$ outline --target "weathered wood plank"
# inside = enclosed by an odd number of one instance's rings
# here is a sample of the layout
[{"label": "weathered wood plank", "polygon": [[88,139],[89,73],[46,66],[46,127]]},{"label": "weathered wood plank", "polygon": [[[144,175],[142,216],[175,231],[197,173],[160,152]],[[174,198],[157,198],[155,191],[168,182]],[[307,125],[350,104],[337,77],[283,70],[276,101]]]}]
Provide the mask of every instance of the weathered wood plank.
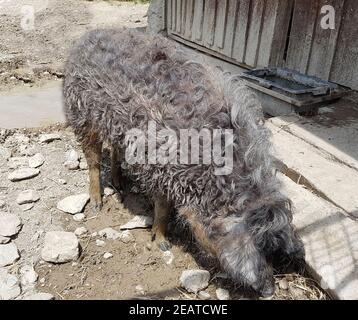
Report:
[{"label": "weathered wood plank", "polygon": [[232,57],[239,62],[243,64],[246,48],[247,38],[249,19],[251,3],[251,0],[239,0],[239,6],[235,33],[233,51]]},{"label": "weathered wood plank", "polygon": [[172,2],[173,1],[169,0],[167,2],[166,8],[167,24],[168,33],[170,33],[172,30]]},{"label": "weathered wood plank", "polygon": [[239,1],[237,0],[228,0],[227,9],[227,15],[226,32],[223,53],[230,57],[232,57],[233,46],[234,42],[235,30],[237,23],[237,17],[239,5]]},{"label": "weathered wood plank", "polygon": [[224,48],[224,44],[226,33],[227,12],[227,4],[228,0],[219,0],[217,6],[216,15],[215,36],[215,47],[220,51]]},{"label": "weathered wood plank", "polygon": [[171,11],[172,27],[172,31],[175,32],[176,30],[176,0],[171,0],[171,7],[172,11]]},{"label": "weathered wood plank", "polygon": [[263,24],[263,16],[265,9],[265,0],[255,0],[253,2],[252,13],[250,17],[249,33],[248,34],[247,45],[245,55],[245,64],[254,67],[256,66],[258,53],[260,49],[260,41],[262,32]]},{"label": "weathered wood plank", "polygon": [[194,7],[194,0],[186,0],[186,17],[185,26],[185,30],[184,34],[185,38],[190,39],[192,38],[193,18],[194,11],[193,13]]},{"label": "weathered wood plank", "polygon": [[195,0],[194,14],[193,21],[193,40],[195,40],[201,43],[203,34],[203,29],[204,9],[204,0]]},{"label": "weathered wood plank", "polygon": [[187,0],[181,0],[181,9],[180,7],[181,13],[181,34],[184,35],[185,31],[186,21],[187,15],[186,8],[186,4]]},{"label": "weathered wood plank", "polygon": [[214,42],[215,33],[216,13],[217,4],[217,0],[206,0],[205,3],[204,20],[203,35],[204,41],[204,45],[209,47],[213,46]]},{"label": "weathered wood plank", "polygon": [[313,37],[318,13],[318,8],[320,0],[295,0],[294,11],[291,34],[287,56],[286,67],[302,72],[306,73],[310,57]]},{"label": "weathered wood plank", "polygon": [[272,44],[272,48],[269,62],[269,66],[276,67],[281,67],[285,65],[284,59],[288,35],[291,19],[294,1],[295,0],[280,0],[278,5],[279,9],[277,13],[274,32],[273,40]]},{"label": "weathered wood plank", "polygon": [[266,2],[266,6],[263,17],[262,34],[261,32],[260,43],[259,48],[257,54],[257,64],[256,62],[257,67],[267,67],[269,64],[274,36],[276,20],[278,14],[281,8],[278,8],[280,0],[271,0]]},{"label": "weathered wood plank", "polygon": [[181,17],[182,9],[181,11],[182,4],[182,0],[176,0],[176,31],[177,33],[181,33]]},{"label": "weathered wood plank", "polygon": [[335,54],[342,17],[343,12],[344,0],[321,0],[320,2],[319,9],[326,5],[332,5],[335,9],[335,19],[336,27],[334,30],[322,28],[320,22],[323,15],[319,15],[319,18],[317,22],[312,45],[311,54],[307,71],[308,74],[317,76],[328,81],[330,72]]},{"label": "weathered wood plank", "polygon": [[343,13],[342,23],[339,34],[339,38],[337,42],[337,47],[334,59],[330,76],[331,80],[350,87],[358,91],[358,39],[357,32],[358,10],[357,0],[345,0],[344,15]]}]

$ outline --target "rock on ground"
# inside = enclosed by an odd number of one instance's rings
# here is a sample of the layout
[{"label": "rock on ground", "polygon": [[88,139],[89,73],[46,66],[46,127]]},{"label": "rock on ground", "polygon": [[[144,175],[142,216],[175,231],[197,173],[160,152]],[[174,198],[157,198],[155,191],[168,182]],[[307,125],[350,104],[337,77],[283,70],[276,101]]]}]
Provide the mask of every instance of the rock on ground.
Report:
[{"label": "rock on ground", "polygon": [[87,233],[88,232],[86,228],[84,227],[80,227],[78,228],[74,231],[74,232],[76,236],[81,236]]},{"label": "rock on ground", "polygon": [[62,137],[58,134],[41,134],[39,137],[39,142],[43,143],[47,143],[51,142],[55,140],[60,140],[61,138]]},{"label": "rock on ground", "polygon": [[70,170],[74,170],[78,169],[80,164],[79,159],[79,155],[77,151],[73,149],[66,153],[66,160],[64,164],[65,167]]},{"label": "rock on ground", "polygon": [[16,235],[20,230],[22,226],[22,223],[19,217],[15,214],[4,213],[0,214],[0,236],[6,237],[10,237]]},{"label": "rock on ground", "polygon": [[40,153],[38,153],[28,159],[28,164],[30,168],[37,168],[41,166],[42,166],[45,161],[45,160],[44,156]]},{"label": "rock on ground", "polygon": [[40,172],[40,170],[39,169],[31,168],[22,168],[14,171],[8,175],[8,179],[13,182],[19,181],[27,179],[30,179],[37,176]]},{"label": "rock on ground", "polygon": [[9,274],[6,269],[2,268],[0,268],[0,300],[9,300],[14,299],[21,294],[21,290],[19,282],[19,281],[16,276]]},{"label": "rock on ground", "polygon": [[89,201],[90,197],[88,193],[82,193],[84,194],[75,195],[67,197],[60,201],[59,201],[56,208],[64,212],[72,214],[76,214],[82,212],[82,211],[87,203]]},{"label": "rock on ground", "polygon": [[32,203],[38,201],[40,198],[37,192],[33,190],[25,190],[20,193],[17,198],[16,201],[19,205]]},{"label": "rock on ground", "polygon": [[149,216],[137,215],[131,220],[125,224],[121,226],[120,227],[121,230],[129,229],[144,228],[148,228],[152,226],[153,222],[153,218]]},{"label": "rock on ground", "polygon": [[16,245],[12,242],[11,243],[5,244],[1,244],[0,247],[0,267],[4,267],[12,264],[18,260],[20,258],[18,250]]},{"label": "rock on ground", "polygon": [[86,217],[85,214],[81,213],[77,214],[76,213],[73,217],[73,220],[77,222],[82,222],[85,218]]},{"label": "rock on ground", "polygon": [[103,256],[103,258],[107,260],[108,259],[112,258],[113,256],[114,255],[108,252],[105,252]]},{"label": "rock on ground", "polygon": [[189,292],[193,293],[197,293],[202,290],[206,288],[207,288],[208,284],[209,284],[210,274],[208,271],[204,270],[185,270],[180,277],[179,282],[180,280],[180,285],[184,288]]},{"label": "rock on ground", "polygon": [[42,250],[41,255],[42,259],[48,262],[59,263],[63,263],[75,260],[79,257],[79,242],[75,234],[70,232],[60,231],[52,231],[46,233],[44,242],[44,246]]},{"label": "rock on ground", "polygon": [[200,299],[204,300],[208,300],[211,299],[211,296],[208,292],[204,291],[200,291],[198,295]]},{"label": "rock on ground", "polygon": [[29,265],[25,265],[20,269],[21,281],[22,286],[26,287],[27,286],[31,286],[35,285],[38,279],[38,275],[35,271],[33,267]]},{"label": "rock on ground", "polygon": [[38,293],[30,294],[23,297],[23,300],[53,300],[55,299],[53,295],[49,293],[44,293],[40,292]]},{"label": "rock on ground", "polygon": [[216,291],[216,295],[219,301],[220,300],[228,300],[230,299],[230,295],[228,290],[221,288],[217,288]]}]

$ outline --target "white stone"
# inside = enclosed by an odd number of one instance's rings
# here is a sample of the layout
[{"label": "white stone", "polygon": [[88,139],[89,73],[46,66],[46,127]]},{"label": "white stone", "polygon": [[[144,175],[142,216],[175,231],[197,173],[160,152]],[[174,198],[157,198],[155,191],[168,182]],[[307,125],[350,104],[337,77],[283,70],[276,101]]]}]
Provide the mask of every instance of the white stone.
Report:
[{"label": "white stone", "polygon": [[79,161],[79,155],[77,151],[73,149],[72,149],[67,152],[66,153],[66,161]]},{"label": "white stone", "polygon": [[113,189],[109,187],[105,187],[104,190],[104,194],[105,196],[109,196],[114,194],[114,190]]},{"label": "white stone", "polygon": [[114,240],[115,240],[121,237],[121,233],[112,228],[106,228],[104,229],[99,231],[98,234],[99,236],[104,237],[107,239]]},{"label": "white stone", "polygon": [[57,203],[57,209],[58,209],[64,212],[72,214],[76,214],[82,212],[82,211],[87,203],[89,201],[90,197],[88,193],[84,193],[82,194],[74,195],[67,197]]},{"label": "white stone", "polygon": [[219,301],[220,300],[230,300],[230,295],[228,290],[221,288],[217,288],[216,291],[216,295]]},{"label": "white stone", "polygon": [[30,203],[21,205],[20,206],[22,210],[22,211],[26,211],[30,210],[34,207],[34,203]]},{"label": "white stone", "polygon": [[184,288],[189,292],[193,293],[197,293],[202,290],[206,288],[208,286],[210,278],[210,274],[208,271],[204,270],[185,270],[180,277],[180,285]]},{"label": "white stone", "polygon": [[18,260],[20,258],[18,250],[16,245],[12,242],[11,243],[5,244],[1,244],[0,247],[0,267],[4,267],[12,264]]},{"label": "white stone", "polygon": [[12,157],[8,159],[8,167],[11,169],[16,169],[20,167],[27,167],[28,165],[28,158],[26,157]]},{"label": "white stone", "polygon": [[53,295],[49,293],[45,293],[39,292],[40,293],[36,293],[24,296],[23,299],[24,300],[53,300],[55,299]]},{"label": "white stone", "polygon": [[16,235],[20,230],[22,226],[22,223],[20,219],[16,214],[15,214],[4,213],[0,214],[0,236],[9,237]]},{"label": "white stone", "polygon": [[99,239],[96,240],[96,245],[100,247],[106,246],[104,245],[107,244],[103,241]]},{"label": "white stone", "polygon": [[167,251],[163,252],[163,258],[164,262],[168,265],[171,265],[174,260],[174,256],[172,252],[170,251]]},{"label": "white stone", "polygon": [[142,287],[144,286],[138,285],[135,287],[136,292],[142,295],[145,295],[146,293],[145,289]]},{"label": "white stone", "polygon": [[121,226],[120,227],[121,230],[129,229],[144,228],[148,228],[152,226],[153,222],[153,218],[149,216],[137,215],[131,220],[127,223]]},{"label": "white stone", "polygon": [[79,243],[77,238],[75,234],[70,232],[60,231],[52,231],[46,233],[44,242],[44,246],[42,250],[41,255],[42,259],[48,262],[58,263],[62,263],[71,261],[76,260],[79,256]]},{"label": "white stone", "polygon": [[120,237],[120,241],[124,242],[122,243],[127,243],[135,241],[135,239],[132,233],[128,230],[121,232]]},{"label": "white stone", "polygon": [[65,167],[69,170],[77,170],[79,167],[79,163],[80,165],[79,161],[66,161],[64,164]]},{"label": "white stone", "polygon": [[33,267],[29,265],[24,265],[20,270],[21,280],[21,284],[23,287],[35,285],[38,279],[38,275],[35,271]]},{"label": "white stone", "polygon": [[112,254],[108,252],[106,252],[105,254],[104,252],[103,258],[105,259],[109,259],[113,257],[113,254]]},{"label": "white stone", "polygon": [[40,153],[38,153],[33,156],[29,158],[28,163],[29,167],[32,168],[37,168],[43,165],[45,161],[45,160],[44,156]]},{"label": "white stone", "polygon": [[63,184],[63,185],[67,184],[67,181],[63,179],[58,179],[58,183]]},{"label": "white stone", "polygon": [[0,300],[10,300],[14,299],[20,295],[21,291],[19,281],[16,276],[9,274],[6,269],[2,268],[0,268]]},{"label": "white stone", "polygon": [[83,160],[81,160],[79,164],[79,168],[82,170],[87,170],[88,168],[88,166],[87,161]]},{"label": "white stone", "polygon": [[32,190],[25,190],[20,193],[17,198],[16,201],[19,205],[31,203],[38,201],[40,198],[40,197],[36,191]]},{"label": "white stone", "polygon": [[42,143],[47,143],[51,142],[55,140],[60,140],[61,138],[62,137],[58,134],[41,134],[39,137],[39,141]]},{"label": "white stone", "polygon": [[9,237],[5,237],[0,235],[0,244],[5,244],[9,242],[10,242],[11,239]]},{"label": "white stone", "polygon": [[78,228],[74,231],[74,232],[76,236],[81,236],[87,233],[88,232],[86,228],[84,227],[80,227]]},{"label": "white stone", "polygon": [[86,214],[81,213],[73,215],[73,220],[77,222],[81,222],[85,220],[86,216],[84,215]]},{"label": "white stone", "polygon": [[200,291],[198,294],[199,298],[203,300],[210,300],[211,298],[211,296],[208,292],[204,291]]},{"label": "white stone", "polygon": [[2,158],[6,160],[7,160],[11,157],[12,153],[10,149],[0,146],[0,158]]},{"label": "white stone", "polygon": [[40,172],[40,170],[39,169],[31,168],[22,168],[14,171],[8,175],[8,179],[13,182],[19,181],[32,178],[37,176]]}]

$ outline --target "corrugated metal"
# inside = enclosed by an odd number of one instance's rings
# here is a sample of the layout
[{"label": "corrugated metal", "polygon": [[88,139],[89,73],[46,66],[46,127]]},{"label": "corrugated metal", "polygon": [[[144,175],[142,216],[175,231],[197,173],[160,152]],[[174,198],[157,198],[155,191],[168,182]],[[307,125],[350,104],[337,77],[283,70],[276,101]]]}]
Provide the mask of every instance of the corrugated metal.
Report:
[{"label": "corrugated metal", "polygon": [[[256,67],[279,66],[287,67],[358,89],[358,39],[356,35],[358,16],[358,0],[167,0],[167,23],[169,36],[220,58],[239,65],[252,68]],[[320,25],[321,16],[320,9],[327,4],[332,5],[336,10],[336,30],[323,30]]]}]

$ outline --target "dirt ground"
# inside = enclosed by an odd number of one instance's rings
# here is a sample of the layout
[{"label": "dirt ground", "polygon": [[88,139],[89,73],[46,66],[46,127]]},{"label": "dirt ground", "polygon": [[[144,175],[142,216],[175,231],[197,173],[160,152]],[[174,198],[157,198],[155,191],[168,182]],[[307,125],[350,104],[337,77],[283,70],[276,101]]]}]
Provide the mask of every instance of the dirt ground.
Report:
[{"label": "dirt ground", "polygon": [[[56,299],[123,299],[127,298],[150,299],[199,299],[199,297],[189,293],[179,286],[179,278],[183,270],[200,268],[210,271],[211,276],[210,285],[206,290],[214,300],[217,287],[228,288],[232,299],[253,298],[222,275],[213,261],[201,253],[187,230],[183,230],[173,219],[170,224],[171,261],[151,242],[150,229],[131,230],[134,240],[126,244],[118,240],[105,240],[105,247],[96,246],[96,241],[102,237],[92,234],[108,227],[116,229],[137,214],[152,215],[152,209],[147,199],[133,192],[127,192],[124,203],[118,202],[116,195],[104,197],[104,207],[98,215],[87,206],[85,210],[86,219],[82,222],[75,222],[70,215],[56,209],[57,202],[67,196],[88,191],[88,170],[69,170],[63,166],[66,152],[71,149],[77,150],[83,160],[83,154],[70,129],[57,126],[39,129],[0,130],[0,173],[0,199],[6,203],[2,211],[18,214],[23,222],[22,230],[14,240],[21,254],[20,260],[7,269],[17,277],[21,265],[32,264],[39,275],[36,291],[52,293]],[[86,31],[95,27],[114,26],[145,27],[147,4],[135,4],[130,2],[69,0],[49,0],[42,3],[35,15],[35,30],[25,31],[21,29],[19,12],[14,9],[10,15],[0,8],[0,90],[4,93],[14,89],[21,90],[26,87],[41,86],[54,79],[61,80],[63,63],[71,42]],[[41,260],[40,256],[45,233],[52,230],[72,231],[81,226],[87,227],[88,233],[80,238],[82,251],[79,260],[74,263],[50,264]],[[287,275],[276,275],[277,290],[273,299],[327,299],[314,281],[301,275],[291,274]],[[10,151],[12,157],[26,158],[35,153],[40,153],[46,158],[40,173],[36,178],[13,183],[7,179],[8,173],[14,170],[9,167],[10,161],[3,155]],[[16,201],[17,194],[26,189],[36,190],[40,195],[40,199],[29,211],[23,211]],[[37,137],[43,132],[59,132],[62,139],[48,144],[40,144]],[[102,186],[109,185],[108,151],[102,162],[103,171]],[[114,256],[107,260],[102,257],[105,252],[109,252]],[[26,292],[22,292],[21,299]]]},{"label": "dirt ground", "polygon": [[[114,27],[121,27],[142,28],[146,26],[147,20],[146,16],[148,5],[134,2],[109,1],[65,0],[41,0],[15,1],[11,0],[0,4],[0,91],[7,91],[14,87],[41,85],[48,81],[62,76],[63,64],[66,58],[68,49],[73,41],[81,36],[84,32],[95,28]],[[24,30],[21,25],[22,16],[21,9],[22,4],[33,4],[35,9],[34,30]]]}]

